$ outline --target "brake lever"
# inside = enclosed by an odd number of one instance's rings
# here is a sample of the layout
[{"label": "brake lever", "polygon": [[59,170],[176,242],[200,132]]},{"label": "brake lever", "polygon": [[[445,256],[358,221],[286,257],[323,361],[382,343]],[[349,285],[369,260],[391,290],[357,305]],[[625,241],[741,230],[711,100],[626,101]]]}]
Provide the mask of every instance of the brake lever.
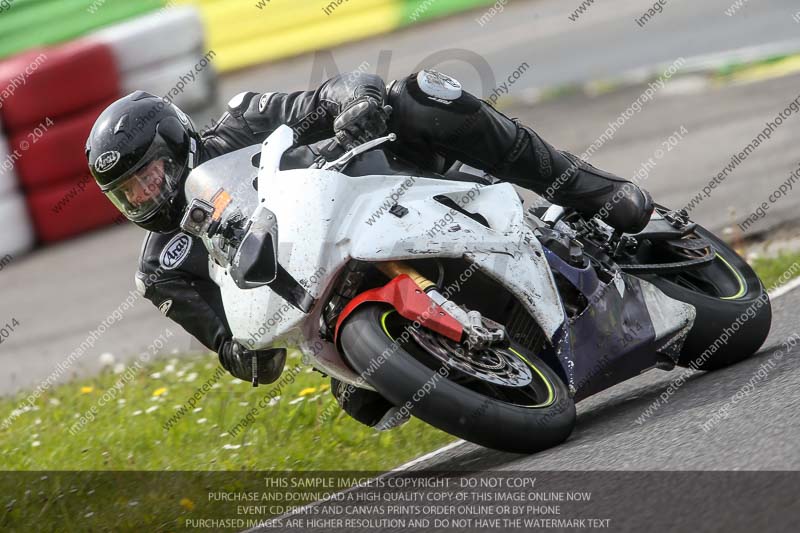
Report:
[{"label": "brake lever", "polygon": [[341,170],[355,157],[387,142],[393,142],[397,139],[397,135],[394,132],[389,134],[366,142],[353,148],[341,156],[336,160],[322,164],[322,166],[317,166],[318,163],[322,163],[322,161],[315,162],[314,166],[311,168],[319,168],[323,170],[327,170],[336,169]]}]

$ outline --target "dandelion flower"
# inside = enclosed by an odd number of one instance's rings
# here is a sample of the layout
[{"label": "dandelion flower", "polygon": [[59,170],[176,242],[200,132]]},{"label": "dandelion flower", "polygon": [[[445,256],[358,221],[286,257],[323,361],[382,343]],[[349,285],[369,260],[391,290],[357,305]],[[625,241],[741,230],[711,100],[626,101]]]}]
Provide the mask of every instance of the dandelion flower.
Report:
[{"label": "dandelion flower", "polygon": [[189,511],[191,511],[195,508],[193,501],[185,497],[180,500],[179,504],[181,506]]},{"label": "dandelion flower", "polygon": [[299,396],[305,396],[309,394],[311,394],[317,391],[317,387],[309,387],[302,389],[299,394]]},{"label": "dandelion flower", "polygon": [[80,390],[81,394],[88,394],[92,392],[93,392],[94,388],[91,386],[82,386]]},{"label": "dandelion flower", "polygon": [[322,384],[319,388],[320,391],[328,390],[330,388],[329,384]]},{"label": "dandelion flower", "polygon": [[161,396],[167,392],[167,388],[165,387],[160,387],[153,392],[152,396],[155,397]]}]

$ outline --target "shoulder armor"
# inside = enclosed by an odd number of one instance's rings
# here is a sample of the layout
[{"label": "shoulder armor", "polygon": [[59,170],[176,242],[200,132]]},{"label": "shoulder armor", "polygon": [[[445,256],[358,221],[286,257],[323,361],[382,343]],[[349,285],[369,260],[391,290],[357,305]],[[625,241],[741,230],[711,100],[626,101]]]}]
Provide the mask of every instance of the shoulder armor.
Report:
[{"label": "shoulder armor", "polygon": [[462,94],[462,89],[461,85],[456,79],[441,73],[434,70],[421,70],[417,76],[417,82],[420,90],[430,98],[447,102],[457,100]]}]

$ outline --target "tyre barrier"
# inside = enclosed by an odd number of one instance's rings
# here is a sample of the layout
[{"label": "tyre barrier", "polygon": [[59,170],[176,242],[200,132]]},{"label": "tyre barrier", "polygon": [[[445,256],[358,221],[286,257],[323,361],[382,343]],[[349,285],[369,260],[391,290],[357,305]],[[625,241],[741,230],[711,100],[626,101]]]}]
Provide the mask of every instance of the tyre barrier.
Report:
[{"label": "tyre barrier", "polygon": [[[129,74],[133,74],[151,66],[156,66],[179,57],[192,55],[204,46],[204,30],[202,20],[197,10],[189,5],[157,11],[98,31],[92,34],[90,38],[106,45],[111,49],[115,57],[118,69],[123,79]],[[164,45],[168,37],[168,46]]]},{"label": "tyre barrier", "polygon": [[9,59],[0,69],[0,88],[17,85],[13,93],[6,98],[0,112],[0,118],[9,137],[13,133],[21,132],[47,118],[54,120],[116,97],[120,94],[120,85],[113,55],[108,47],[90,40],[84,39]]},{"label": "tyre barrier", "polygon": [[[182,6],[158,11],[94,33],[90,38],[109,47],[114,55],[120,75],[122,93],[126,94],[140,89],[161,97],[167,98],[185,111],[205,107],[213,102],[216,92],[216,76],[211,64],[213,56],[205,46],[204,26],[199,13],[193,6]],[[169,46],[164,46],[165,36],[169,36]]]},{"label": "tyre barrier", "polygon": [[[192,110],[209,106],[216,96],[216,77],[213,67],[213,56],[204,46],[204,27],[196,7],[186,6],[156,11],[56,46],[28,50],[0,61],[0,131],[4,131],[0,144],[0,221],[19,237],[0,239],[0,252],[20,251],[31,246],[35,238],[44,243],[54,242],[121,221],[121,215],[96,186],[86,170],[85,142],[97,117],[111,102],[139,88],[170,100],[183,109]],[[114,0],[114,9],[124,10],[121,3]],[[150,2],[151,7],[158,7],[164,3]],[[3,19],[0,26],[11,24],[8,19]]]},{"label": "tyre barrier", "polygon": [[163,8],[166,0],[5,0],[9,8],[0,12],[0,58],[8,57],[34,47],[50,46],[78,38],[92,31],[142,14],[155,9]]},{"label": "tyre barrier", "polygon": [[7,93],[0,115],[13,154],[18,185],[24,193],[32,224],[40,241],[51,242],[108,224],[113,218],[110,212],[115,210],[103,195],[86,187],[87,183],[82,182],[82,188],[58,213],[53,207],[78,186],[79,176],[86,176],[85,142],[94,121],[105,106],[120,96],[120,82],[114,57],[108,46],[84,38],[58,46],[29,52],[5,61],[0,66],[0,87],[13,87]]},{"label": "tyre barrier", "polygon": [[24,196],[16,190],[0,194],[0,233],[0,259],[4,264],[8,255],[13,258],[30,250],[34,246],[35,235],[27,209]]},{"label": "tyre barrier", "polygon": [[12,156],[8,143],[4,136],[0,133],[0,197],[16,189],[18,181],[14,164],[17,158]]},{"label": "tyre barrier", "polygon": [[[20,156],[16,163],[21,187],[27,190],[33,190],[69,180],[75,176],[86,171],[85,143],[96,119],[114,99],[109,99],[88,109],[73,115],[65,116],[49,122],[45,121],[42,125],[32,131],[24,131],[16,134],[11,140],[11,144]],[[25,151],[22,146],[28,146]]]},{"label": "tyre barrier", "polygon": [[46,243],[60,241],[98,228],[107,226],[121,220],[122,215],[105,196],[95,184],[93,179],[87,172],[72,179],[52,185],[46,188],[28,191],[26,199],[36,233],[40,241]]}]

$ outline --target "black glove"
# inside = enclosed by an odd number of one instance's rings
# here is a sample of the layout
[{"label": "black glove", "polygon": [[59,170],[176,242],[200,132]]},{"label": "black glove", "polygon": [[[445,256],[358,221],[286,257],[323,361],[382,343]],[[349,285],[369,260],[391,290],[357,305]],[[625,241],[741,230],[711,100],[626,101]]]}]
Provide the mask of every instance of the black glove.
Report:
[{"label": "black glove", "polygon": [[[253,382],[254,387],[258,384],[268,384],[277,380],[284,368],[286,357],[286,349],[261,350],[253,351],[245,349],[237,342],[233,340],[225,340],[218,353],[221,365],[230,373],[241,380]],[[254,378],[253,366],[254,362],[256,367],[256,375]]]},{"label": "black glove", "polygon": [[371,96],[365,96],[356,99],[349,103],[336,118],[333,125],[336,137],[340,144],[349,150],[356,144],[361,144],[384,134],[387,130],[387,123],[392,110],[391,106],[383,104]]}]

